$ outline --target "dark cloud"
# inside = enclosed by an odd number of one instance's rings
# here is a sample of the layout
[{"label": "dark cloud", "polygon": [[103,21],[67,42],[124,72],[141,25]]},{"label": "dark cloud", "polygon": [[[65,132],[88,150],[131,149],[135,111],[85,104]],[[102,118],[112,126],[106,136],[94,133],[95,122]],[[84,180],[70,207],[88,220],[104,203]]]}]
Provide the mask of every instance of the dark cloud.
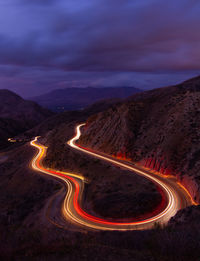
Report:
[{"label": "dark cloud", "polygon": [[34,6],[32,5],[46,5],[48,6],[52,4],[57,4],[55,3],[59,1],[60,0],[55,1],[57,0],[36,0],[32,1],[28,0],[18,0],[19,4],[23,4],[31,6],[30,5]]},{"label": "dark cloud", "polygon": [[[161,75],[177,72],[177,80],[180,74],[185,73],[185,75],[196,74],[200,68],[200,36],[199,32],[200,20],[200,2],[195,0],[171,0],[167,1],[161,0],[95,0],[91,1],[87,0],[68,1],[60,0],[38,0],[34,1],[18,0],[18,4],[13,0],[7,0],[0,10],[0,66],[16,67],[22,71],[29,67],[29,81],[31,77],[31,71],[37,74],[33,76],[39,79],[37,83],[41,87],[41,75],[48,77],[46,71],[54,72],[57,85],[65,78],[71,73],[75,78],[78,85],[90,83],[95,83],[96,74],[96,83],[101,82],[107,83],[113,74],[119,82],[122,74],[127,76],[123,83],[133,83],[142,78],[135,75],[151,75],[150,80],[152,85],[152,75]],[[73,77],[66,84],[73,84]],[[12,22],[8,17],[12,13]],[[77,81],[78,74],[81,81]],[[85,72],[87,81],[83,76]]]}]

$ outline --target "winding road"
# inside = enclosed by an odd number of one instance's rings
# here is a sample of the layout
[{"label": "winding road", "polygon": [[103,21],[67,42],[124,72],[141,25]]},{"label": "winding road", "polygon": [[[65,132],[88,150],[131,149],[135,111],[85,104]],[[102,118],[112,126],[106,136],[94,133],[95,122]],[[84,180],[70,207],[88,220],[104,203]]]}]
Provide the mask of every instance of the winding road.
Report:
[{"label": "winding road", "polygon": [[164,224],[168,222],[171,217],[175,215],[178,210],[190,205],[195,204],[188,192],[176,182],[175,178],[167,177],[151,172],[144,168],[129,164],[127,162],[115,159],[107,155],[91,151],[77,145],[75,144],[81,135],[81,127],[86,124],[81,124],[76,127],[76,133],[75,137],[68,141],[68,145],[75,149],[94,157],[104,160],[122,168],[127,169],[147,178],[159,186],[164,193],[167,199],[167,203],[165,207],[161,212],[150,218],[135,222],[113,222],[93,216],[85,212],[81,207],[79,203],[83,193],[85,180],[84,177],[76,174],[46,168],[41,164],[46,154],[47,147],[44,146],[38,143],[38,137],[35,138],[30,144],[38,149],[38,152],[32,161],[32,168],[35,170],[60,179],[67,185],[67,191],[62,208],[62,213],[65,218],[76,224],[87,228],[101,230],[143,230],[152,228],[157,223]]}]

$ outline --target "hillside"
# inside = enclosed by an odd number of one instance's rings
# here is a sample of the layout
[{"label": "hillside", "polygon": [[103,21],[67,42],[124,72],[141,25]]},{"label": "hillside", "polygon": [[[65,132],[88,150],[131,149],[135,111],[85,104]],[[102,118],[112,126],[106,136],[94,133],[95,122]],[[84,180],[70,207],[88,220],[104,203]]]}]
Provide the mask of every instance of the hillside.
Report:
[{"label": "hillside", "polygon": [[25,100],[16,94],[8,90],[0,90],[0,144],[1,142],[0,148],[6,147],[8,144],[7,139],[27,130],[35,126],[45,119],[53,114],[53,113],[41,107],[34,102]]},{"label": "hillside", "polygon": [[89,87],[87,88],[70,88],[55,90],[46,94],[36,97],[31,97],[31,100],[34,100],[42,106],[57,112],[60,112],[68,110],[79,110],[84,108],[96,102],[101,100],[115,98],[119,98],[123,99],[133,94],[142,91],[133,87],[121,87],[113,88],[115,87],[99,88],[95,88]]},{"label": "hillside", "polygon": [[[184,220],[180,219],[181,211],[172,220],[169,226],[162,228],[158,226],[151,230],[143,231],[126,231],[121,232],[107,231],[98,232],[91,230],[86,231],[67,221],[60,226],[54,225],[59,221],[62,202],[64,190],[62,184],[57,181],[30,169],[29,164],[35,152],[27,143],[5,154],[0,166],[0,170],[2,174],[0,186],[1,191],[0,198],[0,232],[2,240],[0,247],[0,260],[66,260],[66,258],[70,260],[142,260],[169,261],[181,260],[185,261],[192,260],[198,260],[200,243],[198,234],[199,226],[199,209],[193,206],[184,210]],[[154,206],[150,204],[157,204],[155,199],[159,199],[153,184],[139,176],[109,164],[75,151],[66,145],[66,141],[73,136],[75,125],[86,120],[90,116],[88,123],[88,132],[93,121],[102,115],[108,116],[109,114],[128,106],[134,102],[141,104],[142,95],[137,94],[124,104],[111,102],[99,103],[84,110],[76,112],[67,112],[54,115],[27,132],[32,136],[41,134],[40,142],[49,147],[44,163],[47,166],[62,170],[83,174],[90,182],[85,184],[83,206],[87,212],[110,218],[122,218],[135,215],[139,211],[147,211]],[[117,134],[124,132],[123,125],[114,127]],[[94,112],[101,112],[96,116],[92,116]],[[144,97],[149,96],[149,93],[143,93]],[[100,258],[95,254],[100,252]],[[154,91],[150,96],[154,97]],[[104,109],[108,110],[101,113]]]},{"label": "hillside", "polygon": [[80,144],[85,147],[89,147],[102,152],[129,159],[165,174],[171,174],[176,176],[181,183],[185,185],[192,195],[194,200],[200,203],[200,174],[199,170],[200,164],[200,90],[200,77],[196,77],[180,84],[175,86],[157,89],[134,95],[125,102],[118,106],[114,106],[106,111],[95,115],[89,118],[86,126],[81,137]]}]

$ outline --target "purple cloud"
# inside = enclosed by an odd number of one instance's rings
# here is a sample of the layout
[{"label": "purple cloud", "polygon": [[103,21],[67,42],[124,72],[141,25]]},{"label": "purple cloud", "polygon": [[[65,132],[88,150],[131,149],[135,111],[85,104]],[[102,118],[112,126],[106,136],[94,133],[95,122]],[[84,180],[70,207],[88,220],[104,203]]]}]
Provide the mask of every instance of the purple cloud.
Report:
[{"label": "purple cloud", "polygon": [[[0,88],[19,88],[18,82],[27,81],[27,76],[31,84],[27,84],[30,93],[35,93],[34,86],[44,92],[46,88],[44,82],[48,82],[52,87],[57,88],[61,85],[73,85],[76,81],[78,86],[86,84],[91,85],[95,83],[109,85],[111,81],[113,85],[123,84],[139,85],[143,83],[141,75],[146,79],[148,75],[151,88],[159,84],[164,85],[165,76],[171,74],[171,78],[178,81],[181,74],[184,78],[198,74],[200,67],[200,34],[198,33],[200,24],[200,1],[178,0],[170,1],[158,0],[137,0],[133,1],[111,0],[96,0],[92,1],[86,0],[69,1],[59,0],[39,0],[35,1],[17,0],[5,0],[1,2],[0,15],[0,66],[12,74],[17,86],[12,85],[10,81],[6,81],[7,76],[0,74],[0,84]],[[48,75],[54,75],[51,83],[49,83]],[[116,77],[116,81],[110,80]],[[21,93],[25,93],[25,91],[21,89]],[[13,67],[15,72],[13,76]]]}]

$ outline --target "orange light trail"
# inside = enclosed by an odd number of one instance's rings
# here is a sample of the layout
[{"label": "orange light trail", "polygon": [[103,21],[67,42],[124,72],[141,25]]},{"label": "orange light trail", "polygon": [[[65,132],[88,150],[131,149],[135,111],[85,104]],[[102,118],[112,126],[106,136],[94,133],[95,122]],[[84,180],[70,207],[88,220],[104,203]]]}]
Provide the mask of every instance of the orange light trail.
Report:
[{"label": "orange light trail", "polygon": [[158,185],[165,194],[168,201],[164,210],[152,217],[143,220],[131,222],[114,222],[93,216],[84,211],[79,204],[79,201],[81,197],[80,188],[84,185],[85,179],[80,175],[67,172],[63,172],[43,167],[41,163],[46,153],[47,147],[38,144],[37,142],[38,136],[30,144],[38,149],[38,154],[33,158],[32,163],[33,169],[58,178],[65,182],[68,188],[66,196],[63,203],[62,212],[65,218],[75,223],[88,228],[102,230],[129,230],[148,229],[153,227],[156,221],[162,224],[167,223],[170,218],[175,215],[178,210],[185,206],[193,204],[193,203],[187,193],[171,181],[167,179],[148,172],[148,171],[136,168],[120,161],[114,159],[85,149],[76,145],[76,141],[80,138],[81,133],[80,128],[86,124],[81,124],[76,127],[76,135],[68,143],[69,146],[80,151],[109,162],[116,165],[132,171],[149,179]]}]

